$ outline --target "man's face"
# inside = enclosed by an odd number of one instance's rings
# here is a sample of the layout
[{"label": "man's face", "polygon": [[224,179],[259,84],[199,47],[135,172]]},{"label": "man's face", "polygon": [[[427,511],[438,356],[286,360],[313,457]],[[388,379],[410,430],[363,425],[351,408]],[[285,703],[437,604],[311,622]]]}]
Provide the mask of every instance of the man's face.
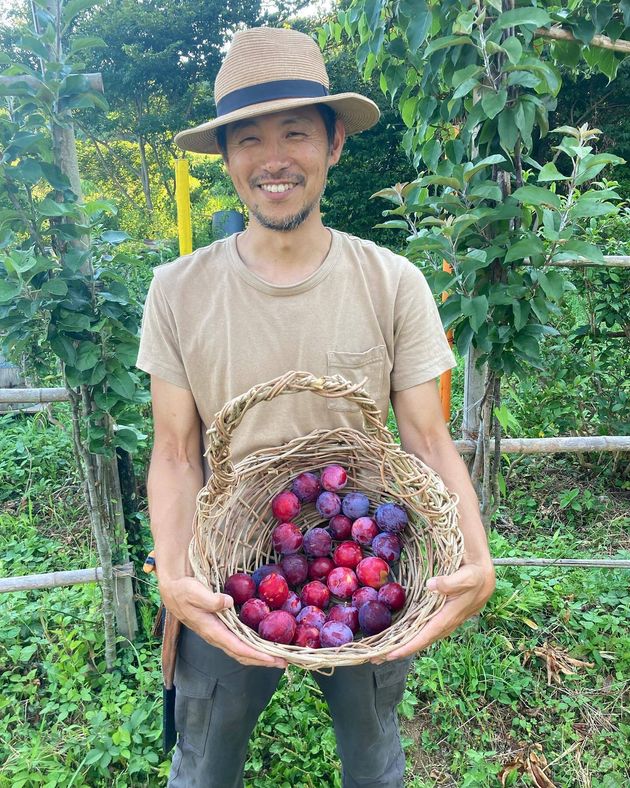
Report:
[{"label": "man's face", "polygon": [[345,137],[342,123],[338,120],[333,144],[329,146],[324,122],[318,110],[313,105],[237,122],[228,126],[226,132],[227,157],[225,163],[228,172],[241,199],[249,209],[251,217],[265,228],[285,232],[297,229],[318,207],[326,182],[328,168],[339,160]]}]

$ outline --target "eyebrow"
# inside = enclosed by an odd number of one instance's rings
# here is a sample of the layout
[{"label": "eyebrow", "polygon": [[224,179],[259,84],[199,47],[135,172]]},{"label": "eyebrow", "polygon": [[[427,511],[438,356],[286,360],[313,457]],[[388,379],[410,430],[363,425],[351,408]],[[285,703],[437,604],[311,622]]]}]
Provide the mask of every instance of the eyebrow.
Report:
[{"label": "eyebrow", "polygon": [[[232,124],[230,124],[232,133],[237,133],[245,128],[258,126],[258,122],[256,118],[252,118],[250,119],[245,119],[237,121]],[[312,126],[312,121],[305,116],[301,115],[288,116],[283,120],[281,125],[284,126],[292,125],[301,122],[305,122]]]}]

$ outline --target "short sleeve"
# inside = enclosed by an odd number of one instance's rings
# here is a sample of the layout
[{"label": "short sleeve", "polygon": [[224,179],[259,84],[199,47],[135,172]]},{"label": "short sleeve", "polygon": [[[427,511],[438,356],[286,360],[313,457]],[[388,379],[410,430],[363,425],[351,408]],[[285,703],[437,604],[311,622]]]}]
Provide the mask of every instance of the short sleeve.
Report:
[{"label": "short sleeve", "polygon": [[396,299],[396,307],[394,319],[394,362],[390,382],[392,391],[400,391],[436,378],[445,371],[454,367],[456,363],[445,334],[433,296],[424,276],[412,263],[406,260]]},{"label": "short sleeve", "polygon": [[190,390],[191,386],[182,360],[176,320],[162,288],[158,277],[154,275],[146,300],[143,314],[139,352],[136,366],[146,372],[161,378],[179,387]]}]

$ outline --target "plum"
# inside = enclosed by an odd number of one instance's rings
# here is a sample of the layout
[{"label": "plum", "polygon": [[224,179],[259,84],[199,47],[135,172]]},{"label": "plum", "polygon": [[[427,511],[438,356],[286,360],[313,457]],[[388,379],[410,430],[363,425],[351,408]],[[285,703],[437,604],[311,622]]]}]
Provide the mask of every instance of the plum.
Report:
[{"label": "plum", "polygon": [[305,472],[296,477],[293,481],[291,490],[302,503],[311,503],[315,501],[320,493],[322,488],[318,477],[315,473]]},{"label": "plum", "polygon": [[303,541],[303,548],[305,553],[311,557],[321,557],[329,555],[332,547],[332,542],[331,537],[327,530],[323,528],[314,527],[310,529],[304,534]]},{"label": "plum", "polygon": [[258,633],[263,639],[277,643],[286,644],[290,644],[294,638],[297,626],[295,618],[290,614],[281,610],[276,610],[269,613],[260,623],[258,629]]},{"label": "plum", "polygon": [[232,575],[225,581],[224,592],[232,597],[236,605],[242,604],[255,595],[256,591],[256,585],[254,580],[250,575],[240,572]]},{"label": "plum", "polygon": [[374,601],[363,604],[359,610],[359,625],[362,631],[366,636],[377,634],[391,625],[391,613],[387,606],[378,601]]},{"label": "plum", "polygon": [[315,626],[304,624],[298,624],[296,628],[296,633],[293,640],[294,645],[311,648],[320,648],[320,638],[319,629]]},{"label": "plum", "polygon": [[271,564],[264,564],[257,568],[252,574],[252,578],[258,588],[263,578],[270,574],[276,573],[284,577],[284,572],[281,566],[272,562]]},{"label": "plum", "polygon": [[360,517],[353,522],[351,533],[353,539],[360,544],[365,546],[369,546],[374,538],[379,532],[378,526],[375,520],[370,517]]},{"label": "plum", "polygon": [[379,528],[383,531],[394,533],[398,533],[402,531],[408,523],[408,516],[405,510],[402,506],[391,502],[387,502],[378,506],[375,513],[375,518]]},{"label": "plum", "polygon": [[337,515],[341,512],[341,500],[335,492],[323,491],[318,497],[316,501],[316,509],[323,518],[329,519]]},{"label": "plum", "polygon": [[329,621],[323,625],[320,631],[320,645],[322,648],[339,647],[353,641],[353,631],[346,625],[337,621]]},{"label": "plum", "polygon": [[359,582],[355,573],[351,568],[340,566],[332,570],[327,577],[326,582],[329,589],[333,595],[341,599],[348,599],[359,586]]},{"label": "plum", "polygon": [[291,522],[283,522],[274,528],[271,535],[273,548],[277,552],[286,555],[298,552],[302,546],[303,540],[302,533],[298,526]]},{"label": "plum", "polygon": [[320,581],[311,581],[305,585],[302,589],[300,597],[303,605],[308,606],[316,606],[323,609],[328,605],[330,598],[330,590]]},{"label": "plum", "polygon": [[342,511],[344,515],[353,520],[363,517],[368,515],[370,504],[369,498],[364,493],[356,492],[350,492],[343,497],[342,502]]},{"label": "plum", "polygon": [[261,599],[267,603],[272,610],[280,608],[286,601],[289,595],[289,589],[286,579],[277,573],[273,573],[268,575],[262,579],[258,587],[258,594]]},{"label": "plum", "polygon": [[326,615],[322,609],[313,605],[303,607],[301,611],[297,614],[296,620],[298,624],[313,626],[320,630],[326,620]]},{"label": "plum", "polygon": [[274,497],[271,504],[273,515],[281,522],[286,522],[291,521],[300,513],[300,502],[297,496],[289,490],[285,490]]},{"label": "plum", "polygon": [[358,618],[358,609],[354,606],[342,604],[332,606],[328,613],[327,621],[337,621],[342,623],[349,627],[354,634],[359,630]]},{"label": "plum", "polygon": [[309,565],[308,572],[308,579],[315,580],[325,581],[329,573],[336,565],[330,557],[323,556],[315,558]]},{"label": "plum", "polygon": [[378,601],[378,594],[377,590],[368,586],[362,586],[355,591],[352,595],[352,605],[358,609],[364,604],[371,601]]},{"label": "plum", "polygon": [[374,537],[371,546],[375,555],[388,562],[392,562],[399,559],[401,553],[402,547],[400,539],[395,533],[381,532]]},{"label": "plum", "polygon": [[270,609],[266,603],[262,600],[257,598],[250,598],[242,606],[239,617],[244,624],[257,631],[261,620],[270,613]]},{"label": "plum", "polygon": [[303,583],[306,579],[308,575],[308,561],[305,555],[298,553],[293,553],[282,558],[280,565],[286,577],[287,583],[291,586],[297,586]]},{"label": "plum", "polygon": [[321,473],[321,484],[324,489],[331,492],[336,492],[342,489],[347,483],[347,473],[344,468],[335,464],[324,467]]},{"label": "plum", "polygon": [[328,530],[334,540],[342,540],[349,539],[351,535],[352,521],[350,518],[342,514],[333,516],[329,521]]},{"label": "plum", "polygon": [[362,560],[356,567],[356,574],[361,584],[372,587],[378,590],[387,582],[389,573],[389,565],[382,559],[374,556],[370,556]]},{"label": "plum", "polygon": [[378,601],[386,605],[391,611],[399,611],[404,605],[406,597],[406,593],[403,587],[399,584],[395,582],[390,582],[382,586],[378,592]]},{"label": "plum", "polygon": [[302,604],[297,594],[293,591],[289,591],[289,594],[287,599],[281,607],[280,609],[291,614],[296,617],[302,608]]},{"label": "plum", "polygon": [[363,554],[359,545],[353,541],[346,541],[338,545],[333,554],[333,560],[337,566],[342,566],[354,569],[363,558]]}]

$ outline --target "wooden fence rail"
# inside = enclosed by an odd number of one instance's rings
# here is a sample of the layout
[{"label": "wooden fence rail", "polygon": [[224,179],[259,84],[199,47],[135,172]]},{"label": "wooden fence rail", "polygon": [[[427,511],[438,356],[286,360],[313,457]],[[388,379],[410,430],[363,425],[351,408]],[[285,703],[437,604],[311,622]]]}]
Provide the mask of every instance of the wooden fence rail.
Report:
[{"label": "wooden fence rail", "polygon": [[[100,582],[102,578],[102,567],[95,567],[87,569],[18,576],[0,579],[0,593],[14,592],[45,589]],[[571,568],[581,568],[630,569],[630,560],[622,559],[577,559],[563,558],[553,559],[508,557],[510,558],[493,558],[494,566],[511,566],[515,567],[528,566]],[[131,576],[135,575],[133,564],[130,563],[114,567],[115,577]]]}]

